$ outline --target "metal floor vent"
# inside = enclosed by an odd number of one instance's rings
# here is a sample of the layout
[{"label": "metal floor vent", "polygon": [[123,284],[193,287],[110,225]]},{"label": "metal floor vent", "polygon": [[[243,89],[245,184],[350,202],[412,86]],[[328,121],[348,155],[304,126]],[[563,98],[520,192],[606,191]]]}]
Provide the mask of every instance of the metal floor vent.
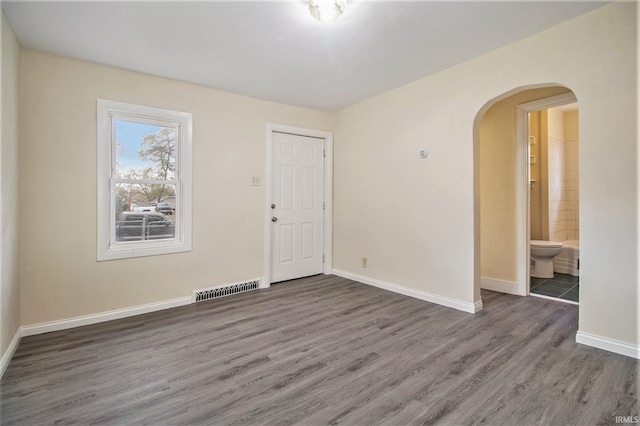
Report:
[{"label": "metal floor vent", "polygon": [[256,278],[256,280],[219,287],[194,291],[193,296],[193,302],[199,302],[228,296],[249,291],[256,290],[259,288],[260,280]]}]

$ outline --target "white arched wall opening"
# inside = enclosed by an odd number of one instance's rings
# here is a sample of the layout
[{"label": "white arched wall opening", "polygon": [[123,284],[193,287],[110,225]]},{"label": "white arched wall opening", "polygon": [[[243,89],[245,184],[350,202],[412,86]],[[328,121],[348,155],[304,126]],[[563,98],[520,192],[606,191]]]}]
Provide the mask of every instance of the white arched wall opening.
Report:
[{"label": "white arched wall opening", "polygon": [[[508,293],[525,296],[529,294],[529,189],[529,160],[528,113],[572,103],[577,101],[575,94],[564,85],[553,83],[547,83],[518,87],[489,100],[478,112],[474,120],[473,129],[474,153],[474,294],[474,300],[480,300],[481,278],[481,197],[480,176],[481,172],[480,151],[481,138],[480,133],[480,127],[483,119],[490,108],[501,101],[526,91],[533,91],[529,99],[520,104],[516,104],[514,113],[515,127],[514,141],[515,145],[515,202],[514,210],[515,216],[515,245],[516,249],[515,264],[516,281],[515,286],[506,287],[500,290]],[[551,96],[543,89],[565,89],[570,91],[557,95]]]}]

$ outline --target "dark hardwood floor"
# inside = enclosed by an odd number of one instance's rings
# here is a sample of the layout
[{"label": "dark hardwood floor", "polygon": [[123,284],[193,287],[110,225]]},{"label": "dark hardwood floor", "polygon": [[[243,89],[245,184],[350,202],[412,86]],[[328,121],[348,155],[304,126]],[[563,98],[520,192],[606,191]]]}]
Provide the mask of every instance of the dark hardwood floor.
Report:
[{"label": "dark hardwood floor", "polygon": [[483,291],[484,311],[472,315],[333,276],[318,276],[274,285],[267,289],[101,324],[23,338],[1,382],[1,425],[73,424],[148,425],[208,424],[223,425],[299,424],[304,425],[344,424],[348,425],[481,424],[529,425],[534,424],[615,424],[617,416],[638,416],[638,360],[575,344],[579,306],[532,297],[519,297]]}]

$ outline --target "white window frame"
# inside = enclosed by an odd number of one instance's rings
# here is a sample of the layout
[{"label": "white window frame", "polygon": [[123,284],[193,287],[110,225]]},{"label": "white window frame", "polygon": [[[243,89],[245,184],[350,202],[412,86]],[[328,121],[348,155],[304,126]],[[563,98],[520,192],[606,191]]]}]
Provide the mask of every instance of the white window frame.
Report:
[{"label": "white window frame", "polygon": [[[192,247],[192,115],[188,113],[98,99],[97,104],[97,223],[97,260],[102,261],[191,251]],[[176,168],[175,172],[176,210],[176,235],[173,239],[133,242],[115,242],[115,218],[113,214],[115,202],[114,179],[116,170],[115,163],[115,148],[114,123],[116,119],[136,122],[157,124],[157,125],[176,128]]]}]

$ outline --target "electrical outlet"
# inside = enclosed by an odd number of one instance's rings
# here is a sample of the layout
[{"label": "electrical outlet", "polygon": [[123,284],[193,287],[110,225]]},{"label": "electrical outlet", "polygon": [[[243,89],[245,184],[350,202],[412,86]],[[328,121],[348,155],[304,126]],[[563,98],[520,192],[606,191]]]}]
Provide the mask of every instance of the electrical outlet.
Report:
[{"label": "electrical outlet", "polygon": [[258,176],[254,176],[250,179],[252,179],[251,185],[254,186],[261,186],[261,178]]},{"label": "electrical outlet", "polygon": [[362,268],[367,268],[368,266],[368,258],[364,257],[362,258],[362,262],[361,264]]}]

